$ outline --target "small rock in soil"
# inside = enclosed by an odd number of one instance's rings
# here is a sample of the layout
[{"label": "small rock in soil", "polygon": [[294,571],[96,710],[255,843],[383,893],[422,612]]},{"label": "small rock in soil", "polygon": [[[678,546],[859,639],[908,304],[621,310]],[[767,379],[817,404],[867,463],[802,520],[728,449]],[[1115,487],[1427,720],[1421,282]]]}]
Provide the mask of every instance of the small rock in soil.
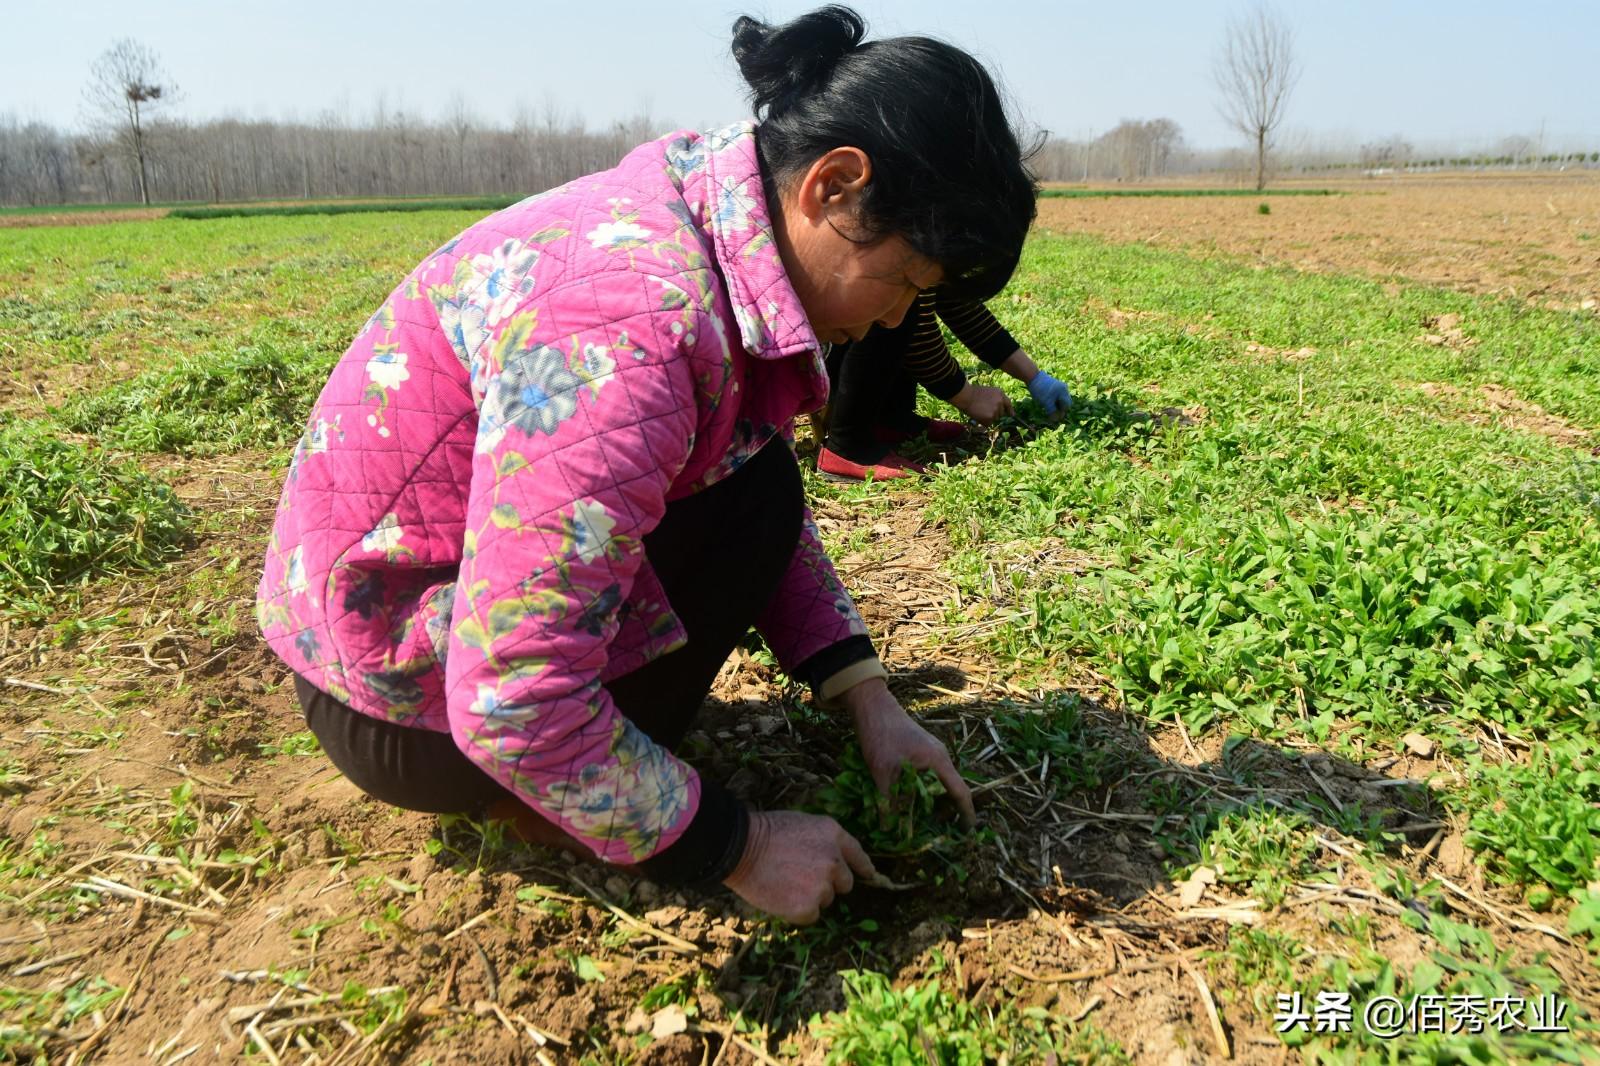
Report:
[{"label": "small rock in soil", "polygon": [[1434,741],[1427,737],[1415,732],[1409,732],[1401,739],[1408,750],[1422,758],[1428,759],[1432,757],[1436,748]]},{"label": "small rock in soil", "polygon": [[651,1017],[650,1029],[652,1037],[658,1041],[687,1031],[688,1023],[687,1015],[681,1006],[675,1004],[662,1008]]}]

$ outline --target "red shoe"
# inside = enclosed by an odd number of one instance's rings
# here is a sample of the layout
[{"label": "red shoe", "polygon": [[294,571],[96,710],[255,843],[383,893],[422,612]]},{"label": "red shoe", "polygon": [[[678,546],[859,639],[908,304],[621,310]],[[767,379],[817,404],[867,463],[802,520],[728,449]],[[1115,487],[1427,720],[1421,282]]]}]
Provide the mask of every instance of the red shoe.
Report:
[{"label": "red shoe", "polygon": [[892,452],[874,464],[857,464],[824,447],[818,452],[818,471],[831,480],[864,480],[869,476],[878,481],[912,477],[927,472],[923,465]]},{"label": "red shoe", "polygon": [[898,444],[924,435],[930,443],[939,444],[953,443],[964,439],[967,430],[964,423],[956,421],[940,419],[929,419],[924,429],[918,433],[885,426],[880,426],[875,429],[875,437],[880,443]]}]

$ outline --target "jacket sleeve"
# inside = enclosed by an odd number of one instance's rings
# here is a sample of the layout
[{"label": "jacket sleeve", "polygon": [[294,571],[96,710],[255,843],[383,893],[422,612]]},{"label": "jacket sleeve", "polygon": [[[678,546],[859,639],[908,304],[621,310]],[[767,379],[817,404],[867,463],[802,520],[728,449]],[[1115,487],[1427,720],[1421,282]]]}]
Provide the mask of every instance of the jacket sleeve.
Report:
[{"label": "jacket sleeve", "polygon": [[757,621],[757,627],[785,671],[811,685],[821,699],[828,700],[848,684],[868,676],[884,676],[866,627],[823,548],[820,533],[809,509],[805,508],[796,552],[768,607]]},{"label": "jacket sleeve", "polygon": [[[474,763],[607,862],[639,864],[685,837],[700,812],[715,806],[719,825],[694,834],[709,851],[725,848],[736,816],[720,792],[717,805],[703,804],[707,789],[694,770],[649,739],[618,711],[599,679],[643,554],[641,538],[663,518],[667,486],[686,461],[696,421],[693,382],[666,321],[680,315],[656,310],[599,322],[601,307],[637,307],[641,277],[622,273],[588,280],[581,295],[547,295],[538,310],[513,314],[490,330],[473,364],[484,391],[474,455],[463,554],[446,669],[447,716],[456,744]],[[591,308],[570,322],[556,319],[573,306]]]}]

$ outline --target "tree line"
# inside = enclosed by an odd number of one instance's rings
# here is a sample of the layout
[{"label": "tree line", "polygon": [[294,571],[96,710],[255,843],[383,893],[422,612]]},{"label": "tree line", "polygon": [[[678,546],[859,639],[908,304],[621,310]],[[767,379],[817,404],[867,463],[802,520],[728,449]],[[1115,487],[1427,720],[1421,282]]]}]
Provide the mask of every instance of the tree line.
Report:
[{"label": "tree line", "polygon": [[143,162],[115,139],[99,133],[67,133],[42,123],[0,118],[0,203],[11,205],[96,202],[229,201],[283,198],[380,197],[455,194],[513,194],[537,191],[612,165],[629,149],[662,131],[645,115],[593,131],[576,120],[524,117],[509,128],[486,127],[470,120],[431,122],[381,110],[370,122],[355,124],[330,116],[313,123],[230,119],[191,122],[159,119],[143,125]]},{"label": "tree line", "polygon": [[[537,112],[524,108],[509,127],[482,124],[458,96],[440,118],[428,119],[380,104],[361,122],[330,111],[312,121],[220,119],[188,121],[168,113],[180,92],[152,50],[128,38],[114,44],[93,63],[84,95],[86,125],[80,133],[0,115],[0,205],[471,195],[512,195],[535,192],[611,166],[632,147],[665,131],[665,125],[644,114],[593,131],[549,101]],[[1541,138],[1508,137],[1487,151],[1419,156],[1399,135],[1339,152],[1281,149],[1279,131],[1300,72],[1292,30],[1278,12],[1259,4],[1230,22],[1212,61],[1219,112],[1246,143],[1242,150],[1196,151],[1186,145],[1180,126],[1169,118],[1126,119],[1096,138],[1049,138],[1032,161],[1041,180],[1058,182],[1137,181],[1212,170],[1248,175],[1260,189],[1274,172],[1358,169],[1370,172],[1451,167],[1596,166],[1600,152],[1545,152]]]}]

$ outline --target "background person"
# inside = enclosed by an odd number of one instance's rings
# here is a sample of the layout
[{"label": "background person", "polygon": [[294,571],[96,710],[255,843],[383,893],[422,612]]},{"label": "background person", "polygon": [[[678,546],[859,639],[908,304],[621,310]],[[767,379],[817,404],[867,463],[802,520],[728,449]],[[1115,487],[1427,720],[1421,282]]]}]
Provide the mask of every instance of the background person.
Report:
[{"label": "background person", "polygon": [[931,443],[953,443],[966,433],[960,422],[928,418],[916,413],[917,385],[986,426],[1014,409],[1003,389],[971,383],[945,345],[939,320],[979,359],[1021,381],[1048,415],[1058,418],[1072,401],[1067,385],[1040,368],[982,302],[949,297],[938,289],[920,293],[910,312],[899,326],[876,328],[860,341],[834,347],[827,359],[831,386],[824,443],[818,455],[818,470],[834,479],[894,479],[922,472],[924,466],[898,453],[896,445],[924,434]]}]

